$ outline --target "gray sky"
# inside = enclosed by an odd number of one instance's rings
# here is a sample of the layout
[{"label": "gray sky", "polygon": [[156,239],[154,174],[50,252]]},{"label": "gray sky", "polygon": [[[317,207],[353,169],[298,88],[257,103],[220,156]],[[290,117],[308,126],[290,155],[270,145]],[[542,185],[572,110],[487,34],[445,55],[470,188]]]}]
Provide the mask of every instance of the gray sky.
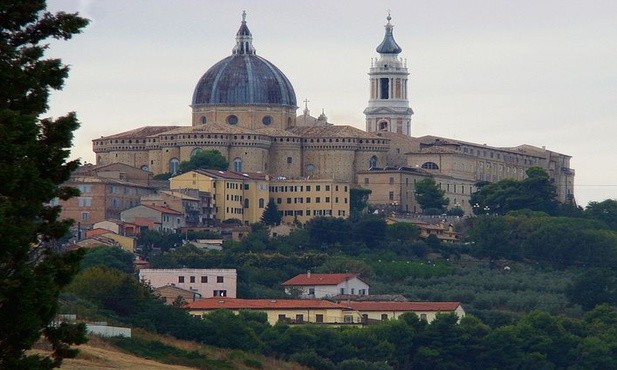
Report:
[{"label": "gray sky", "polygon": [[91,139],[146,125],[190,125],[190,103],[194,87],[204,71],[231,53],[243,9],[248,13],[247,20],[258,54],[277,65],[293,83],[299,103],[307,98],[313,116],[324,110],[330,122],[365,128],[363,112],[368,100],[368,67],[383,36],[387,9],[391,10],[395,38],[410,69],[410,101],[415,113],[412,119],[412,136],[430,134],[497,146],[513,146],[525,143],[572,155],[576,172],[575,195],[579,204],[617,198],[617,168],[614,144],[617,129],[617,1],[526,0],[346,1],[314,1],[80,0],[50,0],[49,10],[78,11],[92,21],[82,34],[69,41],[53,43],[47,55],[61,57],[72,69],[64,90],[52,94],[49,115],[56,116],[75,110],[83,124],[76,136],[73,156],[93,163]]}]

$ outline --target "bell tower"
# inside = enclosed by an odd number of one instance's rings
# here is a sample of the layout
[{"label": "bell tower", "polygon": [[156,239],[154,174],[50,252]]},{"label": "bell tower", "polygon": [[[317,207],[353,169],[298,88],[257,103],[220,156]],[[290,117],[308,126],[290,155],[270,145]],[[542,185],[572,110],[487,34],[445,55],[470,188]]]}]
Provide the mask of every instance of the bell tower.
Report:
[{"label": "bell tower", "polygon": [[370,79],[370,95],[368,105],[364,112],[366,119],[366,132],[395,132],[410,136],[411,132],[411,116],[413,112],[408,101],[408,69],[405,61],[397,56],[403,51],[400,46],[394,40],[390,14],[388,13],[384,39],[376,49],[379,54],[378,58],[372,60],[371,67],[368,74]]}]

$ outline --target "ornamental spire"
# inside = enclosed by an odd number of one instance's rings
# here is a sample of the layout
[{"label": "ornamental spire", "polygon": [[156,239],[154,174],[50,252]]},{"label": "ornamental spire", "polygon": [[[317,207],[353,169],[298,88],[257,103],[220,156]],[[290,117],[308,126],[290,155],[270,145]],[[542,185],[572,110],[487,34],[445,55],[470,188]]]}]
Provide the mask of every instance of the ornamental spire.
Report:
[{"label": "ornamental spire", "polygon": [[246,11],[242,11],[242,20],[241,25],[236,35],[236,44],[232,51],[233,55],[240,54],[255,54],[256,51],[252,44],[252,35],[246,23]]},{"label": "ornamental spire", "polygon": [[376,51],[381,54],[398,54],[402,52],[402,48],[395,42],[393,35],[393,28],[394,26],[390,23],[391,19],[390,12],[388,12],[387,20],[387,24],[385,26],[385,35],[383,40],[380,45],[376,49]]}]

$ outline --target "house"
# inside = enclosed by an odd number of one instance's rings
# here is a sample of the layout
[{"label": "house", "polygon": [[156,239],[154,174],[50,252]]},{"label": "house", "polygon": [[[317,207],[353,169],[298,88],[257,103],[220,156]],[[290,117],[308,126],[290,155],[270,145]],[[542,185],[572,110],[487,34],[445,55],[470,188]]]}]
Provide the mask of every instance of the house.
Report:
[{"label": "house", "polygon": [[[72,219],[76,221],[80,233],[79,237],[83,237],[82,230],[92,229],[95,223],[110,219],[120,219],[120,212],[140,204],[140,198],[155,191],[142,177],[147,175],[151,177],[151,173],[140,174],[141,170],[135,168],[136,174],[132,177],[123,172],[113,171],[96,171],[97,166],[88,165],[75,171],[64,185],[76,188],[81,192],[79,196],[67,200],[53,199],[49,204],[53,206],[58,205],[63,206],[59,219]],[[112,165],[125,168],[129,171],[131,167],[118,163]]]},{"label": "house", "polygon": [[157,231],[168,232],[175,232],[176,230],[185,226],[184,216],[181,212],[165,207],[146,205],[142,204],[121,212],[121,217],[122,221],[133,223],[141,226],[146,225],[148,229]]},{"label": "house", "polygon": [[425,239],[432,235],[436,236],[440,241],[452,243],[458,241],[460,238],[460,234],[455,231],[454,225],[450,223],[446,224],[446,220],[439,218],[437,223],[432,223],[425,220],[413,219],[396,219],[391,217],[386,219],[386,224],[392,224],[400,222],[405,222],[410,223],[417,227],[420,231],[419,238]]},{"label": "house", "polygon": [[118,246],[128,252],[133,253],[135,252],[136,244],[136,239],[132,237],[120,235],[105,229],[97,228],[86,231],[86,237],[76,243],[83,247],[88,248],[100,245],[111,246]]},{"label": "house", "polygon": [[185,303],[194,301],[202,298],[200,294],[194,291],[190,290],[183,289],[179,287],[175,286],[175,284],[171,284],[160,287],[154,289],[153,293],[161,299],[166,304],[170,305],[176,302],[183,302]]},{"label": "house", "polygon": [[154,194],[146,195],[141,198],[141,204],[154,206],[165,207],[180,211],[184,216],[184,222],[187,227],[206,227],[211,225],[214,220],[212,197],[211,193],[205,192],[201,192],[196,189],[184,189],[184,191],[175,190],[167,191],[160,191]]},{"label": "house", "polygon": [[349,273],[323,274],[316,274],[309,272],[306,274],[300,274],[282,284],[285,288],[287,294],[298,294],[302,298],[320,298],[331,297],[340,294],[365,295],[369,295],[369,285],[359,278],[357,274]]},{"label": "house", "polygon": [[347,324],[361,324],[361,316],[355,311],[344,305],[324,300],[312,299],[239,299],[217,297],[213,298],[208,298],[190,302],[185,306],[192,316],[201,316],[219,309],[227,309],[237,314],[241,310],[251,310],[265,312],[268,318],[268,322],[273,325],[280,321],[284,321],[290,324],[300,324],[307,323],[336,325]]},{"label": "house", "polygon": [[215,297],[226,297],[235,298],[237,287],[237,273],[235,269],[140,269],[139,274],[140,280],[153,287],[157,288],[173,284],[176,287],[198,293],[204,298]]},{"label": "house", "polygon": [[[104,229],[115,233],[119,235],[132,236],[139,234],[141,230],[139,225],[134,224],[122,221],[118,219],[108,219],[96,223],[93,225],[93,229]],[[88,236],[88,233],[85,234]]]},{"label": "house", "polygon": [[404,313],[415,313],[421,320],[425,320],[429,323],[434,320],[437,314],[442,313],[453,313],[457,315],[459,319],[466,315],[459,302],[404,302],[382,301],[345,301],[344,304],[357,311],[361,316],[364,323],[397,319]]}]

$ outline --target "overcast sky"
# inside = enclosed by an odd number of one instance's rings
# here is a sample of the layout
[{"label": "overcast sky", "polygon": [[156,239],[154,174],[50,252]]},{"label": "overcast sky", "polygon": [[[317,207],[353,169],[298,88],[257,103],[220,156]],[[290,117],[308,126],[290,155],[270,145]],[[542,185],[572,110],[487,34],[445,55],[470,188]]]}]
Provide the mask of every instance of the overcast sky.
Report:
[{"label": "overcast sky", "polygon": [[67,42],[52,43],[48,55],[62,58],[72,69],[64,89],[52,95],[49,115],[56,116],[75,110],[82,124],[76,136],[73,156],[93,163],[91,139],[147,125],[190,125],[190,104],[194,86],[204,72],[216,62],[230,55],[244,9],[257,53],[279,67],[292,82],[300,107],[307,98],[312,115],[317,116],[323,108],[330,122],[365,128],[363,112],[368,100],[368,68],[383,37],[386,12],[391,10],[395,38],[410,69],[410,102],[415,113],[412,119],[412,136],[435,135],[497,146],[513,146],[525,143],[572,155],[571,166],[576,170],[575,195],[579,204],[617,198],[617,170],[615,148],[617,108],[617,1],[526,0],[344,1],[319,1],[89,0],[50,0],[49,10],[77,11],[92,21],[82,34]]}]

